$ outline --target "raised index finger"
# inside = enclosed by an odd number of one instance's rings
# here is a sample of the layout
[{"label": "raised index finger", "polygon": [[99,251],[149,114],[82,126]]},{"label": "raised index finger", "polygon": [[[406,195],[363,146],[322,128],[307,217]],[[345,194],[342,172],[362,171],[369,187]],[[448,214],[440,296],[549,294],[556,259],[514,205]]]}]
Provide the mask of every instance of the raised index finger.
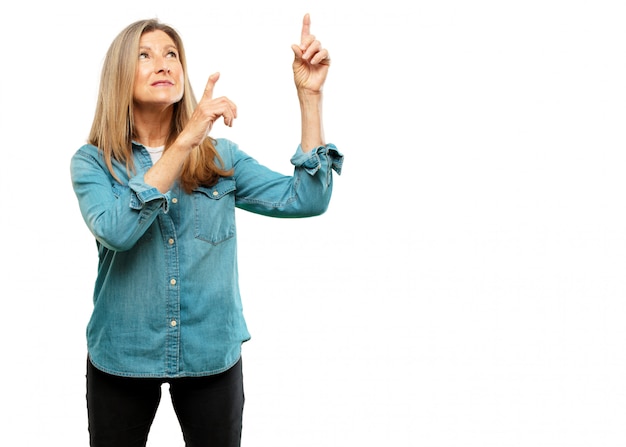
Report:
[{"label": "raised index finger", "polygon": [[311,22],[309,13],[306,13],[303,19],[301,35],[301,42],[304,42],[306,38],[310,35],[310,24]]},{"label": "raised index finger", "polygon": [[220,75],[218,71],[209,76],[203,95],[203,97],[210,99],[212,99],[213,93],[213,91],[215,84],[219,78]]}]

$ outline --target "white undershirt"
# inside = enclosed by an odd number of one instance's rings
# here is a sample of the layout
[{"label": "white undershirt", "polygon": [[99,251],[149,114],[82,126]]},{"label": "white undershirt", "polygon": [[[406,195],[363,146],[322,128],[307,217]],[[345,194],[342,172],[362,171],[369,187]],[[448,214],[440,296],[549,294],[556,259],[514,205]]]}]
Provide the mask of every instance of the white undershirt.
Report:
[{"label": "white undershirt", "polygon": [[160,159],[164,149],[164,146],[154,147],[152,147],[144,146],[147,151],[149,152],[153,165]]}]

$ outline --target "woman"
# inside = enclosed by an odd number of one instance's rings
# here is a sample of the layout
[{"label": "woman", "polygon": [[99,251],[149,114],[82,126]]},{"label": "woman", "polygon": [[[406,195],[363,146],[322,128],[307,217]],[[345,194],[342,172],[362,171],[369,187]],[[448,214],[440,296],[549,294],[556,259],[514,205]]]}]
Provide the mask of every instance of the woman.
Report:
[{"label": "woman", "polygon": [[236,250],[235,207],[272,217],[305,217],[318,215],[326,211],[332,192],[332,169],[340,174],[343,157],[333,145],[325,143],[322,122],[322,89],[330,65],[329,53],[311,33],[308,13],[303,20],[300,45],[293,45],[293,73],[301,111],[301,142],[291,160],[295,168],[292,176],[281,175],[261,165],[228,140],[208,136],[213,124],[218,118],[231,127],[237,115],[236,105],[226,97],[212,98],[219,73],[210,75],[201,99],[197,103],[189,82],[183,43],[174,29],[155,20],[141,20],[130,25],[113,40],[104,62],[96,111],[88,142],[76,152],[71,161],[72,182],[84,220],[97,241],[99,260],[93,298],[94,308],[88,325],[87,402],[91,446],[144,446],[159,403],[162,383],[169,382],[171,397],[187,446],[240,446],[244,398],[240,346],[250,337],[244,320],[238,284]]}]

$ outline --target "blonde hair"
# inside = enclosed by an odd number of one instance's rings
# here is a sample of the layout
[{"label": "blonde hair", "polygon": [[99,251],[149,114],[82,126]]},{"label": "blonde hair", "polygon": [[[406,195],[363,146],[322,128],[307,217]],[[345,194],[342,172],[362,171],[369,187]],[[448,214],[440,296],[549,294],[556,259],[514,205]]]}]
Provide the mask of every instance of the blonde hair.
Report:
[{"label": "blonde hair", "polygon": [[[132,140],[135,135],[133,116],[133,102],[134,80],[138,58],[140,37],[145,33],[158,30],[165,32],[174,42],[178,50],[184,76],[184,91],[181,100],[174,105],[171,126],[165,148],[172,144],[189,120],[197,104],[188,76],[185,53],[181,37],[171,26],[161,23],[156,18],[134,22],[121,31],[109,47],[103,64],[95,114],[88,140],[89,143],[99,148],[110,172],[117,181],[120,181],[114,172],[112,164],[114,160],[125,165],[128,173],[134,172],[132,152]],[[215,140],[206,137],[203,142],[192,150],[184,164],[179,183],[187,193],[200,186],[212,186],[223,176],[232,175],[233,169],[225,170],[221,158],[215,148]]]}]

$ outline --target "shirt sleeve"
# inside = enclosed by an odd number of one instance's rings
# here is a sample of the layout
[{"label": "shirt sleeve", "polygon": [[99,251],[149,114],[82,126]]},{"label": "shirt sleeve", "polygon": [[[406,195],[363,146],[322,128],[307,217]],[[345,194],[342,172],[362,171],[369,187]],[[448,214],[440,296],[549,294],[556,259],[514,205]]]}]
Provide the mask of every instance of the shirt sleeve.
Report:
[{"label": "shirt sleeve", "polygon": [[323,145],[305,153],[299,145],[291,160],[294,169],[292,175],[284,175],[260,164],[253,158],[231,143],[231,154],[235,171],[234,175],[236,182],[236,203],[238,207],[255,213],[275,217],[308,217],[323,214],[329,205],[333,187],[333,171],[340,175],[343,163],[343,156],[333,144]]},{"label": "shirt sleeve", "polygon": [[143,181],[143,171],[127,179],[124,168],[116,172],[122,180],[122,184],[112,177],[102,159],[97,153],[97,149],[89,146],[81,148],[72,158],[70,168],[73,188],[77,198],[82,216],[90,231],[99,242],[111,250],[122,251],[132,248],[154,221],[161,210],[167,210],[169,199],[168,194],[163,194]]},{"label": "shirt sleeve", "polygon": [[[315,175],[323,166],[322,157],[325,157],[325,163],[340,176],[344,157],[337,149],[334,144],[329,144],[325,146],[320,146],[310,151],[305,153],[299,144],[295,155],[291,158],[291,162],[294,166],[303,168],[311,175]],[[333,172],[328,169],[329,174]]]}]

